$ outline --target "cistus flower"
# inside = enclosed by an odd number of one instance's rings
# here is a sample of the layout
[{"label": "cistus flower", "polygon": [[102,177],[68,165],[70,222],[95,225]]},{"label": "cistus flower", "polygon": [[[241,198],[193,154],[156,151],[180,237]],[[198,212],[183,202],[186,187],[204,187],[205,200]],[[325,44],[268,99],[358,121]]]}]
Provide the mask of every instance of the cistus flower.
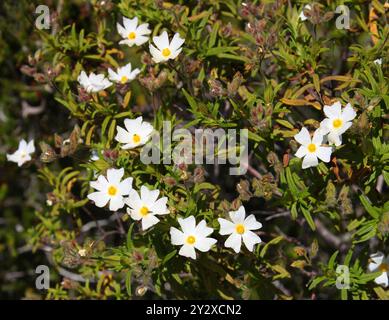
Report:
[{"label": "cistus flower", "polygon": [[31,154],[35,152],[34,140],[31,140],[31,141],[27,143],[23,138],[19,143],[18,149],[12,154],[7,154],[7,160],[13,162],[17,163],[19,167],[23,165],[25,163],[31,160]]},{"label": "cistus flower", "polygon": [[92,72],[89,76],[87,75],[85,71],[81,71],[80,75],[78,77],[78,81],[80,84],[88,93],[97,92],[105,89],[112,85],[112,83],[102,74],[96,74]]},{"label": "cistus flower", "polygon": [[220,229],[219,233],[222,235],[230,235],[225,242],[225,247],[233,249],[236,253],[240,253],[242,241],[251,253],[254,249],[255,244],[261,243],[261,240],[259,236],[255,234],[252,230],[256,230],[261,228],[262,224],[256,220],[252,214],[245,218],[246,214],[244,206],[240,206],[238,210],[229,212],[229,214],[231,221],[221,218],[217,218],[220,225]]},{"label": "cistus flower", "polygon": [[146,230],[159,222],[161,220],[155,216],[158,215],[164,215],[169,213],[169,210],[167,208],[167,197],[163,197],[158,199],[160,192],[159,190],[149,190],[146,186],[142,186],[140,192],[140,196],[135,190],[131,190],[129,196],[124,202],[130,207],[126,209],[131,218],[137,221],[141,220],[142,228],[144,230]]},{"label": "cistus flower", "polygon": [[297,133],[294,137],[297,142],[301,144],[295,155],[296,157],[300,158],[304,158],[302,164],[303,169],[316,166],[318,165],[318,158],[324,162],[329,162],[333,148],[322,146],[323,140],[324,139],[323,135],[319,129],[316,130],[312,138],[311,137],[307,129],[303,127],[298,134]]},{"label": "cistus flower", "polygon": [[122,181],[121,180],[124,174],[124,169],[123,168],[119,169],[107,169],[107,178],[102,175],[98,176],[97,181],[91,181],[90,186],[99,191],[91,193],[87,196],[90,200],[94,201],[95,205],[102,208],[109,202],[109,210],[116,211],[124,207],[124,196],[128,196],[132,189],[132,184],[133,178],[127,178]]},{"label": "cistus flower", "polygon": [[378,252],[371,255],[370,256],[370,262],[368,266],[368,270],[371,272],[375,272],[382,271],[381,275],[376,278],[375,279],[375,283],[379,285],[381,285],[386,288],[388,286],[389,268],[389,257],[384,258],[386,257],[385,256],[382,252]]},{"label": "cistus flower", "polygon": [[375,60],[374,59],[374,63],[380,66],[381,66],[383,61],[382,58],[380,58]]},{"label": "cistus flower", "polygon": [[303,21],[307,20],[309,18],[305,16],[304,11],[305,10],[310,10],[312,9],[311,5],[307,4],[308,5],[305,5],[299,16],[300,20]]},{"label": "cistus flower", "polygon": [[186,39],[182,39],[178,33],[175,34],[171,42],[169,42],[169,38],[167,32],[165,31],[159,36],[153,37],[154,47],[151,43],[149,46],[151,55],[152,55],[153,61],[157,63],[167,61],[170,59],[175,59],[179,55],[182,50],[181,47],[185,40]]},{"label": "cistus flower", "polygon": [[178,218],[178,222],[182,230],[182,231],[174,227],[170,227],[171,243],[174,245],[178,245],[182,246],[179,252],[180,255],[194,259],[196,259],[196,249],[202,252],[208,252],[211,248],[218,240],[211,238],[207,237],[213,232],[212,228],[206,226],[206,222],[207,221],[203,220],[196,226],[195,216],[190,216],[186,218]]},{"label": "cistus flower", "polygon": [[327,136],[329,144],[333,144],[336,146],[340,146],[342,143],[342,135],[346,130],[352,126],[352,120],[356,117],[356,113],[349,102],[342,111],[341,102],[336,102],[331,106],[324,106],[323,110],[327,118],[323,120],[320,124],[320,129],[322,134]]},{"label": "cistus flower", "polygon": [[124,121],[125,129],[117,125],[117,134],[115,140],[125,145],[120,147],[123,149],[131,149],[145,144],[149,139],[153,130],[153,126],[147,122],[143,122],[143,118],[141,116],[135,119],[125,119]]},{"label": "cistus flower", "polygon": [[137,68],[133,70],[132,69],[131,63],[128,63],[128,64],[122,67],[118,68],[116,72],[114,71],[110,68],[108,68],[109,79],[114,82],[124,84],[131,81],[135,79],[136,77],[140,72],[141,71]]},{"label": "cistus flower", "polygon": [[123,16],[123,26],[117,23],[117,30],[123,39],[118,44],[125,44],[131,47],[134,45],[139,46],[143,44],[148,41],[149,37],[148,36],[152,31],[148,28],[149,24],[148,23],[140,24],[138,27],[138,20],[137,16],[132,19],[127,18]]}]

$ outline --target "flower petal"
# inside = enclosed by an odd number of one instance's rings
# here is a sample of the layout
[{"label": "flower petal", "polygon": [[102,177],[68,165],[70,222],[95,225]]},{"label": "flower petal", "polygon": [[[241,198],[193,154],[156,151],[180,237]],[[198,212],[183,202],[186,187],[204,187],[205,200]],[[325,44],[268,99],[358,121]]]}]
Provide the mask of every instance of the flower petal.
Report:
[{"label": "flower petal", "polygon": [[114,196],[116,197],[111,197],[110,201],[109,206],[110,211],[116,211],[124,207],[124,203],[123,198],[122,196]]},{"label": "flower petal", "polygon": [[343,110],[342,115],[343,121],[351,121],[356,117],[356,113],[354,109],[353,108],[350,103],[348,103]]},{"label": "flower petal", "polygon": [[147,214],[147,215],[143,217],[142,222],[142,229],[145,230],[146,230],[156,224],[160,221],[158,218],[151,214]]},{"label": "flower petal", "polygon": [[294,138],[296,141],[302,145],[306,145],[305,146],[311,143],[311,139],[310,135],[308,131],[305,127],[303,127],[298,134],[295,135]]},{"label": "flower petal", "polygon": [[304,157],[307,153],[307,147],[303,145],[302,146],[301,145],[295,154],[296,157],[300,158]]},{"label": "flower petal", "polygon": [[183,232],[174,227],[171,227],[170,229],[171,243],[174,245],[183,245],[185,242],[185,237]]},{"label": "flower petal", "polygon": [[302,164],[302,168],[305,169],[311,167],[317,166],[318,164],[318,160],[316,155],[312,153],[308,153],[304,158]]},{"label": "flower petal", "polygon": [[175,51],[179,49],[185,41],[185,39],[181,38],[179,33],[175,33],[175,34],[170,44],[170,49],[171,47],[172,51]]},{"label": "flower petal", "polygon": [[182,218],[178,218],[178,222],[180,225],[182,229],[182,230],[185,234],[189,234],[193,232],[194,232],[196,225],[195,217],[193,215],[183,219]]},{"label": "flower petal", "polygon": [[227,239],[224,244],[226,248],[231,248],[237,253],[239,253],[241,248],[242,236],[236,233],[232,233]]},{"label": "flower petal", "polygon": [[106,193],[102,192],[94,192],[90,194],[89,193],[87,197],[94,202],[96,206],[101,208],[105,206],[108,202],[110,199],[110,198]]},{"label": "flower petal", "polygon": [[329,162],[331,158],[332,148],[330,147],[318,147],[316,153],[317,157],[324,162]]},{"label": "flower petal", "polygon": [[195,234],[201,237],[206,237],[212,233],[214,231],[213,228],[207,227],[206,222],[205,220],[201,220],[197,226],[196,226],[195,230]]},{"label": "flower petal", "polygon": [[242,206],[241,205],[237,211],[232,211],[229,213],[230,215],[231,220],[236,224],[239,224],[244,222],[245,217],[246,213],[245,212],[245,208]]},{"label": "flower petal", "polygon": [[108,182],[112,184],[119,185],[120,181],[124,174],[124,168],[116,169],[112,168],[107,170],[107,178]]},{"label": "flower petal", "polygon": [[251,231],[246,231],[242,236],[243,241],[247,249],[251,252],[254,250],[254,245],[260,243],[261,241],[260,237]]},{"label": "flower petal", "polygon": [[232,234],[235,230],[235,224],[228,220],[222,218],[218,218],[218,221],[220,225],[220,228],[219,233],[222,235]]},{"label": "flower petal", "polygon": [[169,47],[169,40],[168,35],[166,31],[163,31],[161,35],[153,37],[153,41],[157,48],[161,51],[164,49]]},{"label": "flower petal", "polygon": [[123,23],[125,28],[127,32],[135,31],[138,24],[138,19],[139,18],[135,17],[132,19],[128,19],[130,18],[123,17]]},{"label": "flower petal", "polygon": [[180,255],[191,258],[195,260],[196,259],[196,255],[195,248],[192,246],[185,244],[181,247],[181,248],[179,252],[179,256]]},{"label": "flower petal", "polygon": [[210,250],[213,245],[217,242],[217,240],[213,238],[203,237],[199,237],[193,246],[197,249],[202,252],[206,252]]},{"label": "flower petal", "polygon": [[378,283],[376,284],[381,285],[386,288],[388,285],[388,274],[387,272],[383,272],[379,277],[375,278],[375,283]]},{"label": "flower petal", "polygon": [[252,214],[245,219],[244,224],[245,228],[247,228],[249,230],[256,230],[262,228],[262,224],[256,220],[255,216]]},{"label": "flower petal", "polygon": [[341,103],[338,101],[333,104],[334,105],[329,106],[325,105],[323,109],[324,112],[327,117],[331,119],[336,118],[341,118]]}]

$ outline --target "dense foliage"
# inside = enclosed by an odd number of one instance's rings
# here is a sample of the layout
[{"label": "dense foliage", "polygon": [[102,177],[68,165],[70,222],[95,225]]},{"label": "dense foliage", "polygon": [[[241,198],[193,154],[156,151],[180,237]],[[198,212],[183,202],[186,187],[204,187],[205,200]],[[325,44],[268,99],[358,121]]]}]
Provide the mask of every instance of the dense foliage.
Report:
[{"label": "dense foliage", "polygon": [[[227,0],[185,1],[139,0],[70,0],[6,1],[0,3],[0,163],[0,298],[97,299],[182,298],[254,299],[388,299],[389,291],[375,281],[389,266],[384,263],[374,272],[369,271],[370,256],[379,251],[388,255],[387,243],[389,232],[389,146],[388,142],[389,86],[388,4],[381,0],[292,1],[282,0],[253,1]],[[145,164],[139,159],[142,147],[125,149],[115,140],[118,126],[123,127],[125,119],[135,119],[140,116],[162,134],[163,121],[171,121],[172,128],[248,129],[248,158],[245,175],[229,175],[229,164]],[[146,230],[123,209],[115,210],[97,206],[87,196],[95,191],[92,182],[112,168],[124,168],[124,178],[133,178],[132,187],[138,191],[143,186],[160,190],[160,197],[167,197],[168,214],[161,216],[159,223]],[[302,159],[294,156],[301,145],[293,138],[304,126],[312,134],[325,118],[324,108],[337,102],[344,107],[349,104],[356,113],[351,126],[343,135],[341,145],[332,147],[331,160],[303,170]],[[227,237],[219,234],[219,220],[242,206],[263,226],[254,232],[263,240],[250,252],[243,245],[239,254],[223,245]],[[171,242],[171,227],[181,229],[177,219],[194,216],[198,223],[204,219],[218,243],[206,252],[197,251],[197,260],[179,255],[180,248]],[[114,84],[97,92],[86,91],[79,81],[80,72],[106,74],[109,67],[114,70],[129,63],[141,71],[132,82]],[[177,57],[157,64],[150,54],[149,42],[166,30],[170,40],[176,32],[185,40]],[[117,29],[125,17],[149,24],[150,40],[140,45],[119,44],[122,38]],[[34,140],[35,148],[32,159],[21,166],[7,160],[7,155],[15,152],[21,139]],[[35,286],[37,265],[47,265],[50,270],[50,289],[38,290]],[[35,23],[39,15],[34,9],[44,3],[50,10],[50,29],[38,29]],[[350,25],[347,30],[336,27],[338,5],[346,5],[350,11]],[[349,267],[350,288],[336,289],[339,265]]]}]

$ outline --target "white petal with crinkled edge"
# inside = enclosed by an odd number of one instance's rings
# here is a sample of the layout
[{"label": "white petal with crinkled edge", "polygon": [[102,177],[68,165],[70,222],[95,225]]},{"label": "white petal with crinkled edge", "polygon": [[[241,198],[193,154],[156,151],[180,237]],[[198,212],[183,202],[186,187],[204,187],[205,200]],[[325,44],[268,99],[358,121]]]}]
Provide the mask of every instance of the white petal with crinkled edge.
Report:
[{"label": "white petal with crinkled edge", "polygon": [[256,220],[255,216],[252,214],[251,213],[244,221],[244,227],[249,230],[256,230],[262,228],[262,224]]},{"label": "white petal with crinkled edge", "polygon": [[385,287],[385,289],[388,285],[388,274],[387,272],[383,272],[379,277],[375,278],[374,282],[378,284],[379,285],[381,285]]},{"label": "white petal with crinkled edge", "polygon": [[185,244],[184,244],[179,251],[179,254],[183,256],[191,258],[195,260],[196,260],[196,255],[195,248],[192,246]]},{"label": "white petal with crinkled edge", "polygon": [[189,217],[182,219],[184,218],[178,218],[178,222],[180,225],[182,229],[182,230],[185,234],[189,234],[193,232],[195,229],[196,222],[194,216],[189,216]]},{"label": "white petal with crinkled edge", "polygon": [[241,248],[242,236],[236,233],[232,233],[227,239],[224,244],[226,248],[231,248],[237,253],[239,253]]},{"label": "white petal with crinkled edge", "polygon": [[297,142],[304,146],[306,146],[311,143],[311,139],[310,135],[308,131],[305,127],[303,127],[298,134],[295,135],[294,138]]},{"label": "white petal with crinkled edge", "polygon": [[246,231],[242,236],[243,241],[247,249],[251,252],[254,250],[254,245],[260,243],[261,243],[261,241],[260,237],[251,231]]},{"label": "white petal with crinkled edge", "polygon": [[210,250],[212,247],[217,241],[216,239],[212,238],[202,237],[198,237],[194,245],[195,248],[202,252],[206,252]]},{"label": "white petal with crinkled edge", "polygon": [[183,232],[174,227],[171,227],[170,229],[171,243],[174,245],[183,245],[185,242],[185,236]]},{"label": "white petal with crinkled edge", "polygon": [[304,158],[302,164],[302,168],[305,169],[311,167],[317,166],[318,164],[318,160],[316,155],[311,153],[307,153],[307,154]]},{"label": "white petal with crinkled edge", "polygon": [[230,215],[231,220],[236,224],[243,223],[245,218],[245,208],[242,206],[240,206],[237,211],[232,211],[229,213]]},{"label": "white petal with crinkled edge", "polygon": [[109,205],[109,209],[112,211],[116,211],[124,207],[125,203],[124,205],[123,197],[119,196],[114,196],[116,197],[111,197]]},{"label": "white petal with crinkled edge", "polygon": [[151,214],[148,214],[142,218],[142,229],[145,230],[146,230],[156,224],[160,221],[158,218]]},{"label": "white petal with crinkled edge", "polygon": [[332,106],[325,105],[323,109],[324,112],[327,117],[331,119],[341,118],[342,111],[341,110],[341,103],[338,101],[331,105]]},{"label": "white petal with crinkled edge", "polygon": [[99,192],[94,192],[90,194],[87,195],[88,199],[93,200],[96,206],[101,208],[105,206],[108,202],[110,199],[110,197],[104,192],[103,192],[97,191]]},{"label": "white petal with crinkled edge", "polygon": [[331,158],[332,150],[332,148],[330,147],[325,147],[319,146],[321,147],[317,147],[317,149],[316,154],[318,158],[324,162],[329,162]]},{"label": "white petal with crinkled edge", "polygon": [[296,153],[295,154],[296,157],[301,158],[305,156],[308,152],[307,148],[305,147],[307,146],[302,146],[304,145],[300,146]]},{"label": "white petal with crinkled edge", "polygon": [[235,224],[228,220],[222,218],[218,218],[218,221],[220,225],[220,229],[219,233],[222,235],[227,235],[233,233],[235,230]]}]

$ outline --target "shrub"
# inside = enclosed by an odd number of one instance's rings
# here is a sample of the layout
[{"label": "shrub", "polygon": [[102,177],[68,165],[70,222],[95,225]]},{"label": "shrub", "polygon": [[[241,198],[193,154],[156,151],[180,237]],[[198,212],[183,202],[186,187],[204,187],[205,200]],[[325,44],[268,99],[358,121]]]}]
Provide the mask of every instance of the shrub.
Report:
[{"label": "shrub", "polygon": [[[6,18],[0,21],[1,111],[0,237],[0,275],[3,298],[98,299],[174,298],[251,299],[387,299],[388,265],[385,258],[389,227],[388,62],[388,5],[380,1],[330,1],[312,2],[283,0],[246,2],[229,0],[201,1],[118,0],[62,1],[47,1],[50,20],[34,9],[44,1],[4,1],[0,7]],[[205,143],[210,157],[193,162],[196,151],[189,148],[205,142],[196,138],[196,129],[232,134],[222,136],[213,150]],[[41,291],[35,285],[37,265],[48,265],[50,272],[50,288]],[[175,132],[170,149],[156,138],[166,133],[168,123]],[[152,148],[161,156],[160,161],[147,162]],[[237,164],[231,160],[232,154],[249,155]],[[227,153],[220,143],[232,140]],[[242,171],[230,174],[238,164]]]}]

